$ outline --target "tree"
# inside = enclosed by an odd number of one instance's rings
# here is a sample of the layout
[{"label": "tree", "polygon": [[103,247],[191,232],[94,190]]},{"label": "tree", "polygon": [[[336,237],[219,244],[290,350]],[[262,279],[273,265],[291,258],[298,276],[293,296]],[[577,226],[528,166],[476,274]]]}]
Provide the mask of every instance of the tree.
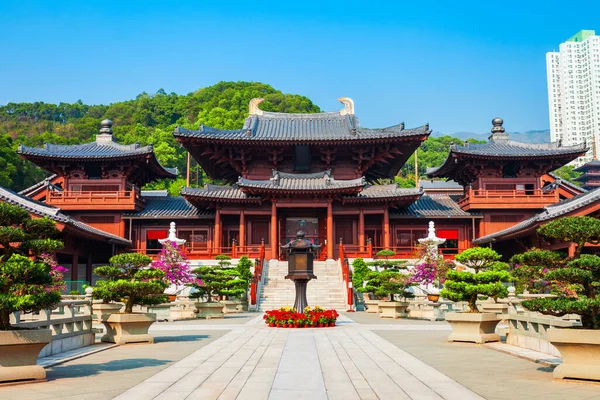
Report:
[{"label": "tree", "polygon": [[582,175],[582,172],[574,171],[575,166],[569,165],[565,165],[553,171],[553,173],[562,179],[573,182],[574,181],[580,176]]},{"label": "tree", "polygon": [[453,301],[467,301],[470,309],[471,314],[479,312],[477,308],[476,302],[479,296],[487,296],[495,298],[507,297],[508,293],[507,289],[502,282],[509,282],[513,279],[506,270],[509,265],[497,261],[502,257],[492,249],[475,247],[464,251],[456,256],[457,261],[475,270],[475,272],[471,272],[467,271],[461,272],[453,270],[448,271],[444,289],[440,293],[441,296]]},{"label": "tree", "polygon": [[411,298],[415,296],[408,289],[412,284],[410,280],[410,276],[393,270],[386,270],[382,271],[371,271],[365,276],[366,286],[356,289],[361,292],[371,292],[378,296],[388,296],[389,301],[394,301],[394,295],[397,294],[404,298]]},{"label": "tree", "polygon": [[546,276],[549,270],[564,264],[564,257],[559,253],[547,250],[534,249],[525,253],[515,255],[509,260],[512,265],[511,275],[513,276],[517,293],[522,293],[525,289],[531,293],[542,293],[549,289],[549,282]]},{"label": "tree", "polygon": [[362,287],[367,275],[372,271],[368,266],[364,259],[360,258],[355,258],[352,263],[353,270],[352,275],[352,280],[353,286],[357,291]]},{"label": "tree", "polygon": [[237,270],[238,276],[244,283],[244,288],[246,294],[249,288],[250,282],[253,276],[251,270],[252,265],[253,267],[253,262],[246,256],[242,256],[239,260],[236,268]]},{"label": "tree", "polygon": [[56,238],[59,232],[55,227],[55,223],[47,218],[33,219],[28,212],[17,206],[6,203],[0,203],[0,330],[10,330],[10,313],[17,311],[31,312],[53,307],[60,301],[60,291],[63,287],[62,274],[67,270],[57,264],[51,254],[63,246],[62,242]]},{"label": "tree", "polygon": [[600,243],[600,220],[587,216],[580,216],[576,217],[566,217],[555,220],[538,228],[537,233],[542,236],[548,238],[562,241],[575,243],[577,247],[573,258],[578,258],[583,250],[586,243],[596,244]]},{"label": "tree", "polygon": [[152,258],[138,253],[123,253],[111,257],[109,261],[110,265],[95,268],[94,273],[107,279],[98,281],[94,289],[93,296],[99,299],[115,301],[125,299],[125,309],[124,313],[129,314],[133,313],[133,306],[159,304],[167,301],[167,297],[163,293],[168,284],[163,271],[150,267]]},{"label": "tree", "polygon": [[581,254],[585,243],[596,243],[600,233],[599,221],[590,217],[565,217],[553,221],[538,229],[538,234],[555,239],[560,239],[565,242],[577,243],[578,247],[573,258],[563,263],[554,258],[545,277],[551,284],[553,293],[558,296],[554,298],[542,298],[523,301],[522,306],[531,311],[537,311],[547,315],[560,316],[573,313],[580,315],[583,329],[600,329],[600,257],[595,255]]}]

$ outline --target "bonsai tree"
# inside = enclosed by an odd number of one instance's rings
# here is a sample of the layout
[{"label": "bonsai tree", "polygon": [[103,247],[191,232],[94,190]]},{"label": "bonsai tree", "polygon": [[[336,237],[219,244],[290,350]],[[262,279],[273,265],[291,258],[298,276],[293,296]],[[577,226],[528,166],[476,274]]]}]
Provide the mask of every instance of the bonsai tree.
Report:
[{"label": "bonsai tree", "polygon": [[547,250],[534,249],[525,253],[515,255],[509,260],[513,266],[511,272],[513,278],[517,293],[522,293],[526,290],[531,293],[542,293],[550,290],[550,285],[546,275],[550,269],[564,265],[564,257],[559,253]]},{"label": "bonsai tree", "polygon": [[32,312],[54,307],[61,299],[60,291],[65,288],[61,276],[67,270],[58,265],[51,254],[63,246],[62,242],[56,238],[59,233],[53,221],[47,218],[33,219],[28,212],[19,207],[6,203],[0,203],[0,330],[10,330],[10,314],[16,311]]},{"label": "bonsai tree", "polygon": [[410,280],[410,276],[396,271],[388,270],[378,272],[376,271],[371,271],[366,275],[365,279],[367,282],[366,286],[357,289],[358,291],[365,292],[371,292],[378,296],[388,296],[389,300],[387,301],[394,301],[394,295],[397,294],[404,298],[411,298],[415,296],[407,289],[413,285]]},{"label": "bonsai tree", "polygon": [[243,288],[244,290],[244,294],[247,295],[249,288],[250,282],[253,276],[251,269],[252,265],[253,267],[253,262],[246,256],[242,256],[239,260],[237,266],[236,266],[238,278],[244,282]]},{"label": "bonsai tree", "polygon": [[215,257],[218,262],[218,266],[200,266],[193,271],[197,278],[201,280],[201,285],[197,282],[190,284],[198,290],[194,295],[198,297],[206,295],[208,302],[213,302],[214,296],[229,295],[240,295],[243,291],[243,287],[240,291],[239,283],[244,281],[234,282],[237,278],[237,270],[231,267],[231,257],[222,254]]},{"label": "bonsai tree", "polygon": [[371,271],[364,259],[360,258],[353,259],[352,265],[353,269],[352,280],[353,287],[358,291],[362,287],[366,277]]},{"label": "bonsai tree", "polygon": [[381,266],[385,269],[386,269],[393,266],[393,263],[390,263],[389,258],[394,256],[398,253],[390,249],[382,249],[376,253],[376,257],[379,258],[383,257],[385,260],[384,262],[380,261],[375,261],[375,265],[380,266]]},{"label": "bonsai tree", "polygon": [[453,301],[467,301],[469,306],[469,312],[474,313],[479,312],[477,308],[476,302],[479,296],[489,296],[495,299],[508,296],[508,291],[502,282],[508,282],[512,279],[510,275],[506,270],[508,265],[499,261],[501,257],[498,253],[491,249],[475,247],[464,251],[455,257],[457,261],[474,270],[476,272],[465,271],[461,272],[453,270],[448,271],[444,289],[440,293],[441,296]]},{"label": "bonsai tree", "polygon": [[566,242],[573,242],[578,245],[574,257],[563,264],[558,262],[550,267],[545,276],[552,286],[552,292],[558,296],[554,298],[541,298],[523,301],[522,306],[529,310],[540,312],[547,315],[560,316],[568,314],[580,314],[583,329],[600,329],[600,257],[595,255],[581,254],[585,243],[595,243],[600,236],[600,221],[590,217],[566,217],[551,222],[539,228],[537,232],[543,236],[554,239],[560,239]]},{"label": "bonsai tree", "polygon": [[133,306],[158,304],[166,302],[168,298],[163,293],[168,284],[163,271],[150,266],[152,259],[147,256],[137,253],[123,253],[111,257],[109,266],[98,267],[93,271],[98,275],[107,279],[97,282],[93,294],[94,298],[117,301],[122,300],[125,304],[124,314],[133,314]]}]

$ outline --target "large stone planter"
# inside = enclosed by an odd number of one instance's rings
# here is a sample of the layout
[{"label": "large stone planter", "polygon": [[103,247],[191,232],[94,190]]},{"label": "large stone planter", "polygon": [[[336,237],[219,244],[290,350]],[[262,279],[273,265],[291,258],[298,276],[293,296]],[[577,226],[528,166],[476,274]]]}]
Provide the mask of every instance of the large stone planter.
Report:
[{"label": "large stone planter", "polygon": [[600,330],[576,329],[548,329],[547,334],[549,342],[557,348],[562,357],[562,363],[554,369],[553,376],[558,379],[570,378],[592,380],[600,380]]},{"label": "large stone planter", "polygon": [[500,341],[500,336],[495,333],[496,326],[501,320],[495,313],[445,313],[446,321],[452,326],[452,332],[448,337],[449,342],[457,341],[481,343],[496,341]]},{"label": "large stone planter", "polygon": [[109,342],[121,345],[128,343],[148,342],[153,344],[154,338],[148,332],[149,328],[156,320],[156,314],[151,313],[139,314],[135,313],[133,314],[112,314],[102,321],[106,329],[106,333],[101,339],[102,342]]},{"label": "large stone planter", "polygon": [[407,309],[410,303],[408,302],[384,301],[379,301],[378,306],[380,313],[380,318],[394,318],[394,319],[407,317]]},{"label": "large stone planter", "polygon": [[43,367],[36,365],[37,358],[40,352],[52,339],[52,334],[50,329],[43,329],[39,330],[20,330],[0,331],[0,383],[15,381],[30,380],[42,380],[46,378],[46,372]]},{"label": "large stone planter", "polygon": [[120,312],[121,308],[123,307],[123,303],[111,303],[93,302],[92,307],[92,312],[95,317],[97,321],[101,322],[106,319],[112,314]]},{"label": "large stone planter", "polygon": [[483,313],[508,314],[508,304],[502,303],[481,302],[483,303],[478,304],[478,306],[479,310]]},{"label": "large stone planter", "polygon": [[378,313],[380,312],[379,308],[379,304],[380,300],[365,300],[365,304],[367,309],[367,313]]},{"label": "large stone planter", "polygon": [[156,321],[171,321],[171,308],[175,303],[162,303],[164,304],[150,305],[146,307],[147,314],[148,313],[156,314]]},{"label": "large stone planter", "polygon": [[223,310],[224,306],[221,302],[197,302],[195,304],[196,310],[196,314],[197,318],[203,318],[207,319],[218,318],[224,318]]},{"label": "large stone planter", "polygon": [[238,300],[223,300],[219,303],[223,304],[223,313],[226,314],[235,313],[239,313],[240,311],[237,306],[241,307],[241,302]]}]

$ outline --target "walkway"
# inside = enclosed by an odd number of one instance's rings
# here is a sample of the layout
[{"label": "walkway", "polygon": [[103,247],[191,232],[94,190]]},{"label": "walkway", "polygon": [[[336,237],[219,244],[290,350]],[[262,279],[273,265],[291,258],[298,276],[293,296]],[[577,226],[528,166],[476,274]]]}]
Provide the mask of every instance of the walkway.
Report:
[{"label": "walkway", "polygon": [[252,314],[219,320],[158,323],[151,329],[158,342],[154,345],[130,345],[117,347],[48,369],[49,382],[0,388],[0,399],[28,400],[33,399],[170,399],[249,399],[253,400],[270,399],[480,399],[600,399],[600,385],[593,384],[553,381],[550,368],[484,347],[471,344],[451,344],[444,341],[450,329],[447,323],[409,320],[382,320],[375,315],[363,313],[343,314],[335,328],[307,329],[279,329],[265,327],[261,317]]}]

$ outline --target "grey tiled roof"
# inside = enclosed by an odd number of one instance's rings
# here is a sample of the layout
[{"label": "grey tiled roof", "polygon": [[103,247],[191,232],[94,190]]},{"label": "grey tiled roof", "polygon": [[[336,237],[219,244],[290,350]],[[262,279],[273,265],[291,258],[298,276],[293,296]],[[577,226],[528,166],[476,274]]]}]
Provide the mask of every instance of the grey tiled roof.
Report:
[{"label": "grey tiled roof", "polygon": [[518,232],[538,225],[550,220],[567,215],[581,208],[600,201],[600,192],[599,188],[581,194],[555,204],[544,207],[543,211],[537,214],[532,217],[504,230],[476,239],[473,243],[478,244],[482,244],[491,242],[509,234]]},{"label": "grey tiled roof", "polygon": [[552,177],[557,180],[560,180],[561,184],[562,184],[568,187],[573,190],[583,192],[587,192],[587,189],[586,189],[575,184],[567,180],[560,177],[551,171],[548,175]]},{"label": "grey tiled roof", "polygon": [[248,195],[240,190],[240,188],[236,185],[229,186],[213,185],[207,185],[202,188],[194,188],[184,187],[180,193],[185,197],[210,200],[216,200],[223,199],[237,201],[260,201],[260,197]]},{"label": "grey tiled roof", "polygon": [[158,177],[176,178],[178,174],[177,168],[167,168],[161,165],[156,158],[152,144],[142,147],[139,143],[124,145],[115,142],[112,135],[98,134],[95,141],[78,145],[68,145],[46,144],[41,148],[19,145],[17,153],[27,158],[38,159],[68,160],[73,161],[91,161],[108,160],[125,159],[133,157],[146,157],[150,156],[151,165],[154,172]]},{"label": "grey tiled roof", "polygon": [[130,241],[120,237],[93,227],[77,220],[60,212],[59,208],[52,207],[19,194],[13,192],[7,189],[0,187],[0,200],[12,204],[16,205],[31,213],[41,217],[47,217],[57,222],[63,223],[82,231],[105,238],[109,242],[127,246],[132,245]]},{"label": "grey tiled roof", "polygon": [[395,184],[379,185],[375,185],[369,184],[359,193],[353,196],[344,196],[344,201],[367,199],[387,199],[420,196],[424,193],[422,188],[401,188],[399,185]]},{"label": "grey tiled roof", "polygon": [[145,155],[153,153],[153,145],[141,147],[139,143],[127,145],[119,144],[113,141],[107,141],[99,143],[95,141],[93,142],[77,145],[66,145],[46,144],[41,148],[20,145],[16,152],[23,155],[40,156],[50,158],[86,159],[107,158],[118,158],[129,157],[137,155]]},{"label": "grey tiled roof", "polygon": [[23,195],[27,195],[35,191],[40,188],[47,186],[49,183],[51,181],[58,176],[57,174],[53,174],[41,181],[27,188],[22,190],[18,193]]},{"label": "grey tiled roof", "polygon": [[432,194],[430,195],[424,195],[417,201],[405,208],[390,210],[390,217],[405,218],[464,218],[481,217],[480,213],[470,213],[465,211],[460,208],[457,202],[459,196],[453,196],[445,194]]},{"label": "grey tiled roof", "polygon": [[419,184],[423,189],[427,190],[444,189],[449,190],[447,189],[456,190],[463,190],[463,186],[456,182],[452,180],[447,181],[443,180],[419,180]]},{"label": "grey tiled roof", "polygon": [[125,213],[124,217],[146,219],[144,218],[163,219],[179,219],[212,217],[215,211],[199,211],[190,203],[181,196],[147,196],[143,194],[147,206],[142,211],[136,212]]},{"label": "grey tiled roof", "polygon": [[272,170],[272,177],[268,180],[252,180],[239,177],[236,185],[242,188],[257,189],[271,191],[318,191],[322,192],[329,191],[336,191],[353,188],[360,188],[366,185],[366,180],[362,177],[357,179],[347,180],[337,180],[332,176],[330,171],[303,174],[295,173],[286,173],[274,170]]},{"label": "grey tiled roof", "polygon": [[260,115],[251,115],[246,119],[242,128],[235,130],[221,130],[201,125],[199,130],[190,130],[178,127],[173,134],[177,137],[185,137],[232,141],[303,141],[307,142],[322,141],[345,141],[379,139],[428,135],[430,132],[428,124],[412,129],[404,129],[404,123],[380,129],[369,129],[360,127],[359,118],[352,114],[343,115],[339,112],[333,112],[310,114],[265,112]]},{"label": "grey tiled roof", "polygon": [[141,196],[144,197],[165,197],[169,196],[168,191],[166,190],[141,190]]},{"label": "grey tiled roof", "polygon": [[583,172],[584,172],[590,167],[599,168],[600,166],[600,160],[593,160],[585,164],[574,169],[574,171]]},{"label": "grey tiled roof", "polygon": [[450,145],[450,151],[448,157],[440,167],[427,169],[427,175],[430,177],[442,177],[447,175],[449,171],[461,167],[457,164],[456,159],[462,157],[483,157],[491,159],[515,159],[524,160],[532,158],[548,158],[561,156],[565,163],[574,159],[588,150],[585,144],[581,144],[572,146],[562,146],[557,142],[546,144],[533,144],[516,142],[506,139],[494,139],[492,136],[489,141],[484,144],[471,144],[466,146],[462,146],[454,144]]}]

